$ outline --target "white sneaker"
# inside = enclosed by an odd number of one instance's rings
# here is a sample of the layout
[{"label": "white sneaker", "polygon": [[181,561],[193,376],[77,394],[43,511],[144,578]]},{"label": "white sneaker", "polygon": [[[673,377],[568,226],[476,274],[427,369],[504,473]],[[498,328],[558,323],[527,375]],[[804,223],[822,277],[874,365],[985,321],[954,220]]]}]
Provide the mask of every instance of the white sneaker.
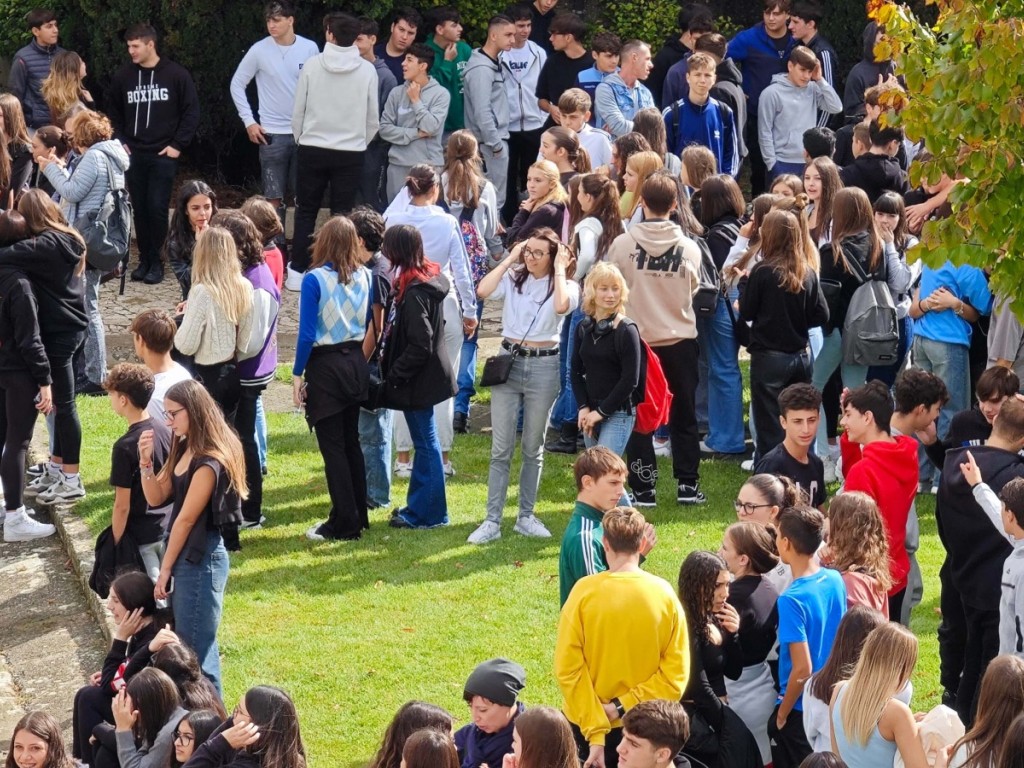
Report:
[{"label": "white sneaker", "polygon": [[514,528],[514,531],[528,537],[543,538],[551,538],[551,533],[537,517],[533,515],[523,517],[519,517]]},{"label": "white sneaker", "polygon": [[445,476],[450,477],[455,476],[456,472],[450,460],[447,462],[443,463],[443,472]]},{"label": "white sneaker", "polygon": [[407,479],[411,477],[412,471],[412,462],[406,462],[396,461],[394,467],[393,473],[395,477]]},{"label": "white sneaker", "polygon": [[486,544],[501,538],[501,532],[499,524],[489,520],[485,520],[467,539],[467,543],[478,545]]},{"label": "white sneaker", "polygon": [[748,472],[753,472],[754,468],[754,462],[753,458],[742,461],[740,465],[741,470]]},{"label": "white sneaker", "polygon": [[319,528],[323,524],[319,523],[314,525],[307,530],[305,535],[307,539],[315,541],[324,541],[327,539],[318,532]]},{"label": "white sneaker", "polygon": [[57,531],[53,525],[41,523],[30,517],[23,508],[20,512],[12,513],[6,518],[4,529],[4,541],[9,543],[14,542],[24,542],[49,537]]},{"label": "white sneaker", "polygon": [[656,456],[665,457],[672,457],[671,440],[669,439],[662,441],[655,439],[654,442],[654,452]]},{"label": "white sneaker", "polygon": [[828,484],[836,482],[838,478],[837,474],[836,459],[830,453],[822,457],[822,461],[824,466],[824,480],[826,484]]},{"label": "white sneaker", "polygon": [[49,489],[55,483],[59,480],[59,472],[55,475],[51,474],[47,471],[33,479],[26,487],[24,491],[24,496],[35,496]]},{"label": "white sneaker", "polygon": [[285,282],[285,288],[290,291],[295,292],[299,292],[301,289],[301,284],[303,279],[304,273],[296,271],[289,265],[287,268],[287,274]]},{"label": "white sneaker", "polygon": [[79,476],[69,477],[62,473],[60,478],[47,489],[39,493],[36,498],[39,503],[47,504],[72,502],[86,497],[86,492]]}]

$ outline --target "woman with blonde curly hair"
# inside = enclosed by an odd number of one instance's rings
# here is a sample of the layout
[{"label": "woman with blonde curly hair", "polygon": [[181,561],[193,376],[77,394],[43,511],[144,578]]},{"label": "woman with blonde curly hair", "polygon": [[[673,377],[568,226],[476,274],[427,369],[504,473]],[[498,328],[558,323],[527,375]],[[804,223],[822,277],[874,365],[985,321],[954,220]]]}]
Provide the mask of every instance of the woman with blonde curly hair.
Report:
[{"label": "woman with blonde curly hair", "polygon": [[81,111],[94,108],[94,102],[90,93],[84,87],[83,80],[87,73],[86,65],[77,53],[70,51],[62,51],[53,57],[49,75],[43,80],[41,88],[43,97],[50,110],[52,123],[60,128],[65,128],[65,123],[70,116]]},{"label": "woman with blonde curly hair", "polygon": [[621,456],[624,451],[635,424],[636,407],[642,395],[645,378],[640,338],[636,324],[625,316],[624,309],[630,292],[624,278],[616,266],[602,261],[592,266],[584,285],[582,307],[584,316],[576,329],[570,364],[572,387],[578,407],[578,429],[583,433],[586,447],[603,445]]},{"label": "woman with blonde curly hair", "polygon": [[889,565],[889,549],[885,530],[877,504],[870,496],[861,492],[849,492],[838,495],[831,503],[828,514],[829,523],[828,544],[830,553],[828,565],[840,572],[847,589],[847,606],[864,605],[876,609],[889,619],[888,592],[892,584]]}]

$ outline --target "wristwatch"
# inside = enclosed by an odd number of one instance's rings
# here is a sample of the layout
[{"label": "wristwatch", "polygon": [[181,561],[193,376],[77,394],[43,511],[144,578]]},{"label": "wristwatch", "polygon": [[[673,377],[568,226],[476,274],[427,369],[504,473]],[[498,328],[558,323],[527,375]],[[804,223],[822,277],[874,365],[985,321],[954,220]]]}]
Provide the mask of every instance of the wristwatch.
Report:
[{"label": "wristwatch", "polygon": [[618,697],[614,697],[610,702],[615,708],[618,714],[619,719],[623,717],[625,713],[625,708]]}]

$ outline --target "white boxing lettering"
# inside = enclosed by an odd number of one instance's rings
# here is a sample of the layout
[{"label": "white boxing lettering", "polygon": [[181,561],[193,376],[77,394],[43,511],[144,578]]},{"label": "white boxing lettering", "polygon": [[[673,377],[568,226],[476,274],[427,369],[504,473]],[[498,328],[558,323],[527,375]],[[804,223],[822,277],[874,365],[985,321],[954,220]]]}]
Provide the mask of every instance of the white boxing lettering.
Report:
[{"label": "white boxing lettering", "polygon": [[155,85],[151,86],[138,86],[127,94],[129,104],[147,103],[154,102],[165,102],[170,100],[169,90],[164,87]]}]

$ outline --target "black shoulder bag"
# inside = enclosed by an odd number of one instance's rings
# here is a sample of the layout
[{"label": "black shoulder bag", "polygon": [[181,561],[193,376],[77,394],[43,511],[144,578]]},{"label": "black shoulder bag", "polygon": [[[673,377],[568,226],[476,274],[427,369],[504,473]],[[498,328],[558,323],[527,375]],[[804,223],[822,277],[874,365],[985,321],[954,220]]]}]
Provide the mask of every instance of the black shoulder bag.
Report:
[{"label": "black shoulder bag", "polygon": [[[538,309],[521,341],[513,346],[511,351],[489,357],[485,362],[481,375],[480,386],[491,387],[507,383],[510,375],[512,366],[521,349],[522,345],[532,329],[540,313]],[[540,307],[553,295],[553,287],[541,302]]]}]

